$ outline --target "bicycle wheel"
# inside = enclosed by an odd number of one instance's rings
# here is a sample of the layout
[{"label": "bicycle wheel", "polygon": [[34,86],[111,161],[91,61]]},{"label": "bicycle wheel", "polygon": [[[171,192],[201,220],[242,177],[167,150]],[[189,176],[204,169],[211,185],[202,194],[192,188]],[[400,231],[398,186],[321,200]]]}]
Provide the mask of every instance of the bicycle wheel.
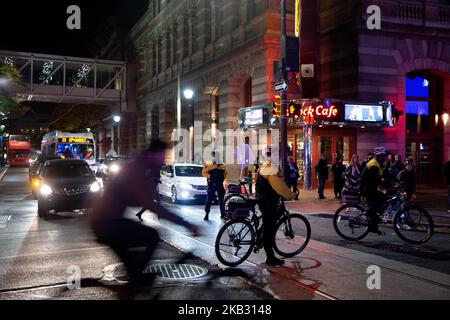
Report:
[{"label": "bicycle wheel", "polygon": [[244,219],[233,219],[224,224],[219,231],[215,243],[215,248],[216,256],[222,264],[233,267],[238,265],[247,259],[251,253],[255,242],[255,232],[253,227],[250,222]]},{"label": "bicycle wheel", "polygon": [[368,224],[368,220],[366,214],[366,209],[361,206],[357,204],[346,204],[338,208],[334,216],[333,221],[334,228],[338,235],[344,239],[351,241],[357,241],[363,239],[369,232]]},{"label": "bicycle wheel", "polygon": [[286,217],[284,217],[278,221],[275,237],[274,248],[275,252],[284,257],[292,257],[298,254],[305,249],[310,239],[311,233],[311,228],[308,220],[303,216],[299,214],[290,214]]},{"label": "bicycle wheel", "polygon": [[432,237],[434,230],[434,224],[432,219],[429,213],[424,209],[416,205],[407,206],[404,210],[399,210],[395,215],[393,221],[394,230],[399,237],[406,242],[414,244],[421,244],[426,242]]}]

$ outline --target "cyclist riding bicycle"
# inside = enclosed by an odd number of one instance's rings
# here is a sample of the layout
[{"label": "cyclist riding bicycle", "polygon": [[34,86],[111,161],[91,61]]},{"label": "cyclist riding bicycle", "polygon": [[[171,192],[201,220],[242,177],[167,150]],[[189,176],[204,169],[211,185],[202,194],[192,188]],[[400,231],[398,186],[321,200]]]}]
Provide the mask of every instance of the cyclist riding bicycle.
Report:
[{"label": "cyclist riding bicycle", "polygon": [[[288,199],[294,198],[296,194],[291,191],[285,182],[283,178],[280,170],[269,161],[259,168],[256,183],[256,193],[258,201],[258,206],[262,214],[264,232],[263,239],[263,243],[267,258],[266,260],[266,264],[275,266],[284,264],[284,260],[276,258],[273,248],[274,246],[276,229],[276,225],[278,217],[278,204],[281,197]],[[267,156],[271,157],[271,147],[266,152]]]},{"label": "cyclist riding bicycle", "polygon": [[383,147],[376,147],[373,152],[375,157],[369,161],[366,167],[363,171],[361,179],[361,193],[366,199],[369,209],[367,210],[369,227],[369,231],[379,234],[383,234],[378,228],[378,212],[386,200],[386,192],[383,178],[384,174],[384,170],[382,166],[385,160],[386,154],[386,149]]}]

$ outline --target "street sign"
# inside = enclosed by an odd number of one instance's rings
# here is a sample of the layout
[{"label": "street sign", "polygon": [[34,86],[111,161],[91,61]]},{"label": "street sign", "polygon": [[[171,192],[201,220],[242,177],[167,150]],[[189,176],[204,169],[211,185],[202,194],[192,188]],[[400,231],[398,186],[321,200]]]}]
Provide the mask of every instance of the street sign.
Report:
[{"label": "street sign", "polygon": [[284,90],[288,89],[286,88],[288,87],[286,82],[284,81],[280,82],[275,84],[275,91],[278,92]]}]

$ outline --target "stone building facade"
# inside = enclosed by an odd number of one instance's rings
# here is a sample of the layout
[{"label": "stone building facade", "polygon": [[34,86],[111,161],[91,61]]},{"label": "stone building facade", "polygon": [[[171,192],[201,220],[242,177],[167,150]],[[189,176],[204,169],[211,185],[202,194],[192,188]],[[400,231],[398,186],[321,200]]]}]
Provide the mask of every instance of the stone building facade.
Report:
[{"label": "stone building facade", "polygon": [[[273,62],[279,58],[279,0],[223,0],[211,1],[205,0],[189,1],[150,1],[148,11],[129,33],[138,55],[138,80],[137,84],[138,98],[138,109],[146,116],[145,138],[138,142],[143,146],[151,136],[158,136],[169,142],[173,130],[176,126],[177,84],[178,71],[181,73],[181,91],[188,87],[194,90],[194,119],[203,122],[205,131],[215,122],[219,129],[237,128],[237,109],[254,104],[263,104],[271,101],[273,94]],[[190,118],[189,102],[182,98],[182,128],[188,127]],[[288,16],[291,31],[293,29],[293,15],[294,1],[288,1],[290,10]]]},{"label": "stone building facade", "polygon": [[[364,102],[393,101],[403,113],[396,128],[346,128],[356,140],[356,152],[363,156],[376,145],[382,145],[403,156],[412,156],[415,151],[416,162],[422,161],[417,150],[424,148],[429,149],[429,157],[437,168],[450,159],[450,123],[447,116],[450,110],[450,8],[446,0],[346,0],[306,0],[302,2],[301,63],[315,64],[315,77],[302,79],[302,91],[289,97],[321,97]],[[128,50],[133,50],[136,67],[136,149],[142,149],[152,136],[170,141],[173,129],[177,126],[176,114],[178,94],[177,78],[180,73],[180,89],[191,88],[194,92],[194,119],[203,121],[204,130],[216,123],[219,129],[236,128],[238,109],[251,105],[271,103],[274,95],[274,63],[280,57],[280,0],[150,0],[147,12],[128,33]],[[419,75],[432,80],[434,96],[430,99],[429,129],[421,132],[411,131],[407,119],[413,119],[407,113],[406,78]],[[381,9],[381,29],[369,30],[367,20],[372,14],[366,10],[373,4]],[[181,123],[184,128],[189,127],[192,102],[181,99]],[[295,0],[287,0],[287,31],[293,36]],[[345,130],[330,127],[327,132],[337,136]]]}]

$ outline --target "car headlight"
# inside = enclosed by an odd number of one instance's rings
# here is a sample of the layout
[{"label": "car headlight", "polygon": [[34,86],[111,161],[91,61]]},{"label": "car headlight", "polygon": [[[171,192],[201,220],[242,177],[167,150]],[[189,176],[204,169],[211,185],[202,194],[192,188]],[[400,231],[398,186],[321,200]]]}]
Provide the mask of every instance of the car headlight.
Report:
[{"label": "car headlight", "polygon": [[101,188],[100,184],[97,182],[95,182],[91,184],[90,189],[91,192],[99,192]]},{"label": "car headlight", "polygon": [[39,190],[42,195],[48,195],[52,194],[53,191],[52,191],[51,187],[45,184],[43,184],[40,188]]},{"label": "car headlight", "polygon": [[116,164],[112,164],[114,165],[111,165],[110,170],[111,172],[116,173],[119,171],[120,171],[120,167]]},{"label": "car headlight", "polygon": [[39,189],[40,185],[41,187],[41,182],[38,178],[34,178],[32,181],[32,188],[35,189]]},{"label": "car headlight", "polygon": [[187,189],[192,189],[193,187],[192,185],[187,183],[182,182],[180,183],[179,184],[180,188]]}]

